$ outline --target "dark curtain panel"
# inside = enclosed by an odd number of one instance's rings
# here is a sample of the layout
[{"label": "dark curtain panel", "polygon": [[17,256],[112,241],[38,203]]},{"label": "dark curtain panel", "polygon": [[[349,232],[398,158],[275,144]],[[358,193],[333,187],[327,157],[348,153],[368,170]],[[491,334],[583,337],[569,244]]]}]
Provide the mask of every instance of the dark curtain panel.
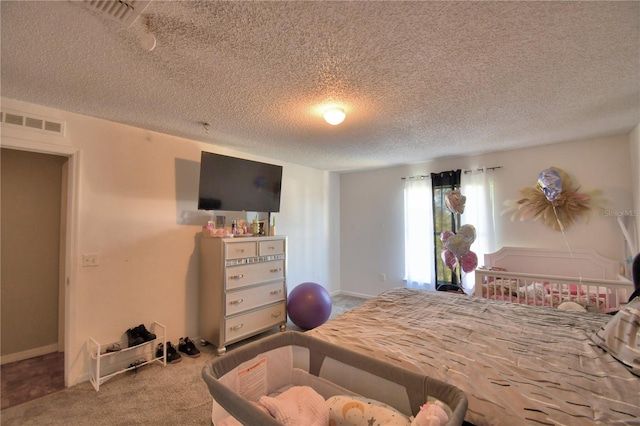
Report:
[{"label": "dark curtain panel", "polygon": [[446,230],[450,230],[456,233],[459,227],[460,219],[459,214],[450,212],[447,208],[445,202],[445,196],[450,191],[460,189],[461,170],[454,170],[431,174],[432,187],[433,193],[433,212],[434,246],[436,286],[436,290],[459,290],[461,281],[458,267],[454,272],[446,266],[442,259],[441,254],[444,244],[440,239],[440,234]]}]

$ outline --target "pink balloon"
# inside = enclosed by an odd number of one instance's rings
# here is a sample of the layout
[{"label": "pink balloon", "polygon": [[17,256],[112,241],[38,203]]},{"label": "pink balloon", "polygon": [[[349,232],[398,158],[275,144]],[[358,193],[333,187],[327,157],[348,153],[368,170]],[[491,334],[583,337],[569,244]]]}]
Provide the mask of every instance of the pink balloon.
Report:
[{"label": "pink balloon", "polygon": [[472,251],[467,252],[460,260],[461,267],[464,272],[467,273],[471,272],[477,268],[478,260],[477,255]]},{"label": "pink balloon", "polygon": [[443,248],[441,252],[441,257],[446,266],[453,271],[456,268],[457,264],[457,259],[455,255],[449,249],[445,248]]},{"label": "pink balloon", "polygon": [[455,235],[452,231],[448,230],[441,232],[440,238],[442,242],[446,242],[449,238]]},{"label": "pink balloon", "polygon": [[459,191],[455,190],[448,192],[445,196],[445,204],[448,210],[453,213],[463,214],[465,207],[466,197],[462,195]]}]

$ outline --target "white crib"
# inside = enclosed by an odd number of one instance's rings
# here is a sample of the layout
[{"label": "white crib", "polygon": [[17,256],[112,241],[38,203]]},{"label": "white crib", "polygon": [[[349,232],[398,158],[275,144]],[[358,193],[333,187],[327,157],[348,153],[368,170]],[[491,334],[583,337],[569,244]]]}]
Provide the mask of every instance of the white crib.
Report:
[{"label": "white crib", "polygon": [[484,265],[475,270],[475,296],[507,302],[540,306],[558,307],[565,302],[575,302],[589,311],[606,313],[619,310],[621,305],[625,304],[633,291],[633,283],[620,274],[620,262],[606,258],[592,251],[566,251],[513,247],[505,247],[496,252],[485,255]]}]

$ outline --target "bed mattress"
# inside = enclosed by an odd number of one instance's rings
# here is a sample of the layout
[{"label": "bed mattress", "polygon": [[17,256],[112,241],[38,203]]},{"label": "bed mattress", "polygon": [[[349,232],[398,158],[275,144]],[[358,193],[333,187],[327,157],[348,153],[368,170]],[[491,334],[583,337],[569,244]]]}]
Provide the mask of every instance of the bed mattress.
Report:
[{"label": "bed mattress", "polygon": [[505,303],[464,295],[399,288],[388,291],[366,302],[359,308],[339,316],[308,333],[338,346],[348,347],[390,363],[404,367],[455,385],[466,393],[469,403],[465,420],[477,425],[512,425],[525,423],[549,425],[640,424],[640,379],[592,342],[589,336],[611,319],[610,315],[561,311],[550,308]]}]

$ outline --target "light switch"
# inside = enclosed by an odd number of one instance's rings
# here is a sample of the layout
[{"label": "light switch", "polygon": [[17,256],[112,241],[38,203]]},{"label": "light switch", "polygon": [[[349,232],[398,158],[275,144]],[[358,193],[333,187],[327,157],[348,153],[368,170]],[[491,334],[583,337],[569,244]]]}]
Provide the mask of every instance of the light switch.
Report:
[{"label": "light switch", "polygon": [[98,255],[96,254],[84,254],[83,257],[83,267],[89,267],[98,266],[99,264],[98,259]]}]

